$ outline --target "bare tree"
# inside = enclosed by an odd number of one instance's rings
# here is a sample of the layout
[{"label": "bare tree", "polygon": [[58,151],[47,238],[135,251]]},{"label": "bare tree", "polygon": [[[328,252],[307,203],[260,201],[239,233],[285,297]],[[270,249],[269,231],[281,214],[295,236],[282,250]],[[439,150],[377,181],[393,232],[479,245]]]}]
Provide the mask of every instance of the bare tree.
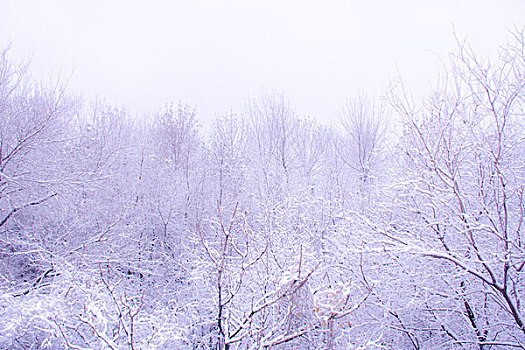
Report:
[{"label": "bare tree", "polygon": [[71,115],[77,110],[76,101],[67,96],[64,85],[60,82],[45,85],[36,83],[30,79],[27,64],[15,64],[11,62],[8,48],[0,52],[0,252],[3,256],[1,274],[3,280],[2,289],[11,291],[18,295],[23,295],[34,288],[41,286],[57,273],[48,249],[54,246],[63,232],[58,229],[50,229],[59,219],[51,214],[54,208],[61,206],[58,199],[66,190],[71,178],[62,165],[66,165],[67,156],[65,151],[70,144],[69,136]]},{"label": "bare tree", "polygon": [[243,185],[245,185],[246,169],[248,159],[247,152],[247,136],[246,123],[236,115],[231,114],[216,118],[210,146],[218,174],[218,195],[219,205],[221,206],[225,198],[228,202],[235,201],[239,201],[243,191]]},{"label": "bare tree", "polygon": [[377,103],[367,98],[364,94],[360,94],[357,98],[351,99],[344,105],[340,117],[340,121],[343,131],[343,136],[340,147],[341,157],[349,167],[358,173],[360,181],[367,183],[370,179],[371,173],[378,162],[380,157],[380,153],[385,142],[385,134],[387,130],[388,117],[385,106]]},{"label": "bare tree", "polygon": [[479,59],[465,43],[460,42],[458,51],[451,59],[451,70],[422,109],[413,108],[405,99],[397,99],[393,105],[405,118],[403,145],[407,168],[397,195],[403,198],[385,225],[369,226],[386,242],[396,247],[398,254],[413,253],[432,260],[425,260],[418,272],[422,277],[435,268],[436,280],[420,277],[413,288],[426,288],[433,298],[419,300],[426,305],[426,315],[421,316],[423,324],[407,326],[407,332],[421,343],[425,337],[416,328],[436,329],[443,343],[486,349],[496,346],[524,347],[524,295],[522,269],[525,264],[522,242],[524,163],[523,109],[525,85],[523,74],[525,67],[523,33],[516,33],[514,42],[501,50],[499,59],[495,62]]},{"label": "bare tree", "polygon": [[245,105],[245,112],[250,124],[250,139],[252,142],[254,168],[261,172],[260,177],[264,181],[262,189],[266,194],[273,193],[277,193],[282,186],[289,180],[289,173],[297,155],[294,153],[295,149],[293,146],[294,141],[292,136],[296,121],[296,116],[293,108],[282,94],[269,92],[265,92],[247,101]]}]

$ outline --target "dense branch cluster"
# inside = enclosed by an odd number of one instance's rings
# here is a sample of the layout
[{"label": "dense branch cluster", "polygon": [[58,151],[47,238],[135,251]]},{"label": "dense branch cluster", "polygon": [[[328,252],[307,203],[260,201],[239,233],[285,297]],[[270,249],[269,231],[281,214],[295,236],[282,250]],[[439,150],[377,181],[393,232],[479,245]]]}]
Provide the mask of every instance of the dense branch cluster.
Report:
[{"label": "dense branch cluster", "polygon": [[61,84],[43,85],[29,80],[28,65],[11,63],[7,49],[0,54],[0,348],[19,349],[496,349],[525,347],[525,38],[518,32],[495,61],[482,60],[464,43],[459,44],[441,81],[422,105],[415,105],[401,84],[394,84],[380,103],[361,96],[348,102],[341,112],[341,128],[326,127],[311,119],[299,117],[283,95],[265,92],[247,101],[241,113],[217,116],[208,135],[203,135],[194,107],[168,105],[149,120],[137,121],[118,108],[72,98]]}]

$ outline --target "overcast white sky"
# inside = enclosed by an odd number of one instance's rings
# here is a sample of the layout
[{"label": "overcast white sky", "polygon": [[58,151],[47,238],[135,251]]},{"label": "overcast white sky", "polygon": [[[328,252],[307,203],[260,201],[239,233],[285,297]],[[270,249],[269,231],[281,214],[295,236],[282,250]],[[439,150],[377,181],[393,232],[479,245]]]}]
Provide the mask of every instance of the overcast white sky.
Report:
[{"label": "overcast white sky", "polygon": [[439,67],[439,57],[445,57],[454,46],[453,27],[460,38],[468,38],[474,48],[483,54],[494,53],[497,47],[509,39],[508,28],[525,26],[525,0],[432,1],[410,0],[359,1],[347,0],[302,1],[270,0],[261,1],[239,0],[222,1],[204,0],[187,1],[75,0],[0,0],[0,47],[12,42],[15,57],[32,57],[32,70],[37,79],[61,72],[73,74],[69,86],[87,96],[99,95],[110,103],[124,106],[133,113],[141,114],[145,110],[156,111],[167,102],[183,101],[197,106],[202,121],[211,120],[216,114],[238,109],[244,99],[264,88],[276,89],[284,93],[296,107],[298,113],[315,117],[321,120],[335,120],[345,99],[361,90],[376,94],[398,70],[406,77],[409,87],[418,90],[426,88]]}]

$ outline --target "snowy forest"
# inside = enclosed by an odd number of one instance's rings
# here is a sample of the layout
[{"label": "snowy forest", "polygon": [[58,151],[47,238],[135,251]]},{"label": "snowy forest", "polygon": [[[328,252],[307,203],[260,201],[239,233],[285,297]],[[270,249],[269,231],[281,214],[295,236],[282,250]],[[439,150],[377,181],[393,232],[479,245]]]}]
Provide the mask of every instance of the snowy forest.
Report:
[{"label": "snowy forest", "polygon": [[199,122],[196,107],[182,104],[167,105],[148,118],[138,119],[121,108],[84,100],[69,92],[65,81],[44,82],[31,79],[31,65],[12,58],[8,47],[0,55],[0,349],[525,349],[525,33],[515,31],[492,59],[478,55],[467,43],[460,40],[433,84],[432,92],[418,103],[401,79],[393,80],[382,97],[354,96],[341,108],[340,125],[330,126],[297,114],[287,98],[278,92],[262,92],[245,101],[241,112],[219,115],[206,130]]}]

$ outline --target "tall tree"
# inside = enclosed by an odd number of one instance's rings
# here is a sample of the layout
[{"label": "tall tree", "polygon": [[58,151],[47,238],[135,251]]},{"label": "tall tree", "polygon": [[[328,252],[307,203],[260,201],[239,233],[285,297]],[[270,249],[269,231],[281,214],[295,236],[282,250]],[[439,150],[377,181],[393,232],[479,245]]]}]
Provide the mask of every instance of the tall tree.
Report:
[{"label": "tall tree", "polygon": [[[522,241],[524,165],[523,158],[524,151],[523,116],[525,84],[522,74],[525,70],[524,41],[522,33],[517,33],[513,43],[502,49],[496,62],[479,59],[465,43],[460,43],[458,51],[451,59],[451,69],[441,85],[437,87],[423,108],[415,109],[403,100],[395,100],[394,105],[405,118],[403,146],[407,168],[399,192],[401,206],[394,206],[390,221],[381,227],[374,227],[374,231],[396,248],[399,254],[418,254],[424,261],[416,270],[420,277],[413,286],[414,290],[425,290],[430,294],[413,295],[425,311],[418,315],[418,321],[412,316],[405,315],[406,332],[421,344],[431,335],[445,344],[460,344],[486,349],[492,346],[525,346],[522,340],[525,333],[523,303],[524,295],[522,270],[524,265]],[[431,269],[437,278],[432,280],[428,274]]]}]

